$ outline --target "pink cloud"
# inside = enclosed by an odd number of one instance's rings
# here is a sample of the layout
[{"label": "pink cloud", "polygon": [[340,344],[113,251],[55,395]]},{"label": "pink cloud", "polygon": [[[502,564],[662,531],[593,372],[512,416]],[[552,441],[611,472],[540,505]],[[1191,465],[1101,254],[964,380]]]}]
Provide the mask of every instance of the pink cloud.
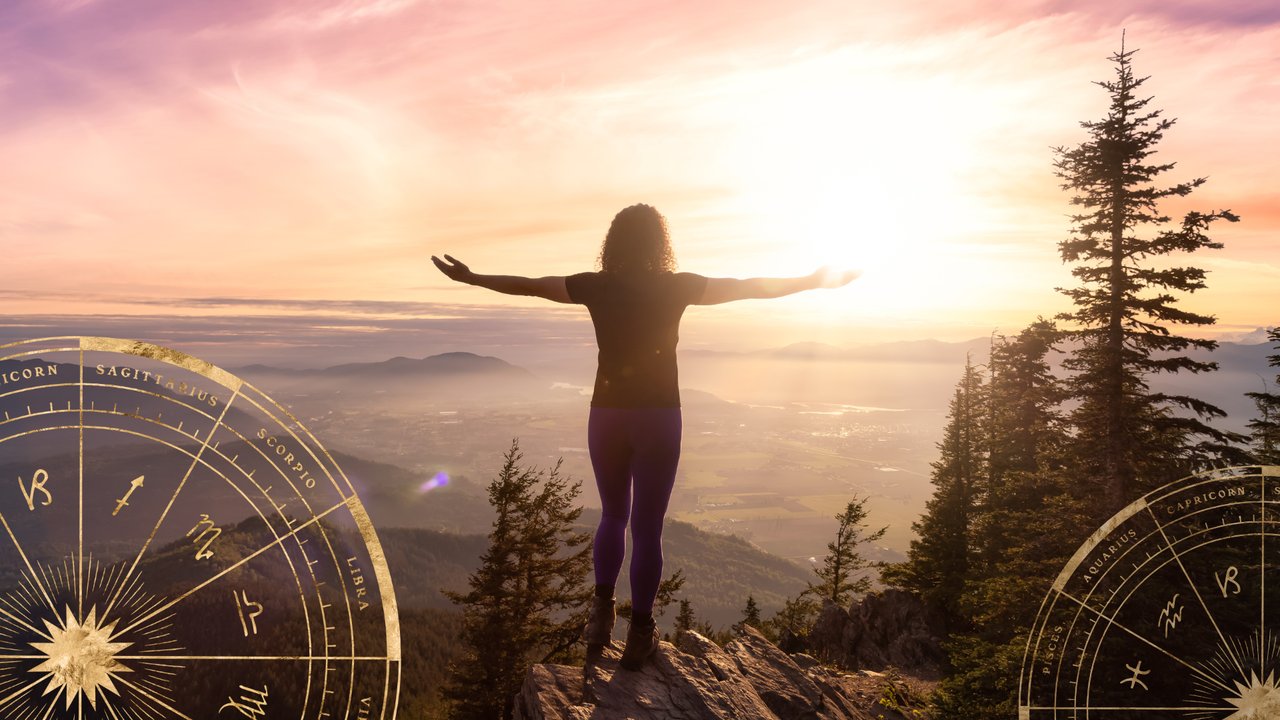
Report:
[{"label": "pink cloud", "polygon": [[[1274,171],[1256,149],[1268,145],[1280,108],[1273,49],[1280,38],[1271,3],[1002,2],[881,4],[762,2],[414,2],[410,0],[110,3],[17,1],[0,7],[0,148],[7,170],[0,182],[0,239],[32,247],[20,262],[0,270],[5,286],[66,291],[101,286],[159,297],[228,293],[256,297],[410,297],[424,286],[425,256],[441,246],[488,264],[508,262],[527,272],[563,272],[588,262],[615,207],[642,199],[664,207],[681,230],[686,267],[774,268],[778,241],[748,237],[739,200],[752,177],[796,170],[780,184],[803,185],[809,165],[786,157],[826,153],[815,166],[863,163],[878,176],[906,175],[895,163],[916,163],[927,178],[931,156],[971,154],[955,171],[963,205],[979,208],[986,224],[964,247],[1061,234],[1066,205],[1049,172],[1049,146],[1079,141],[1078,121],[1101,115],[1104,96],[1089,83],[1111,73],[1106,60],[1125,26],[1159,105],[1181,119],[1165,145],[1180,177],[1213,176],[1200,198],[1229,206],[1239,197],[1258,233],[1278,228],[1270,198],[1251,199]],[[1041,263],[1057,268],[1051,241]]]}]

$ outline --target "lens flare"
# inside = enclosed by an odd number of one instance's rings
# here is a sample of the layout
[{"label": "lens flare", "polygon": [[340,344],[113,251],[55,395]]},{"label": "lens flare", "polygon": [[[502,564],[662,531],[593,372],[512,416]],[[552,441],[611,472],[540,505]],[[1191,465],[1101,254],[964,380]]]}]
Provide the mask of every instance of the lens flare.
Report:
[{"label": "lens flare", "polygon": [[438,488],[449,485],[449,477],[446,472],[440,471],[433,477],[425,481],[420,485],[419,490],[422,493]]}]

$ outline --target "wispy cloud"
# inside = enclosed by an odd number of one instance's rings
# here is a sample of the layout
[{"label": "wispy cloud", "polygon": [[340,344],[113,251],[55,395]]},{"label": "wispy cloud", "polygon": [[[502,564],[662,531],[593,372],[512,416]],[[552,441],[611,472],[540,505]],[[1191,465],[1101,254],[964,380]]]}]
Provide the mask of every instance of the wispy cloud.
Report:
[{"label": "wispy cloud", "polygon": [[[867,246],[894,244],[917,265],[896,271],[879,301],[885,324],[920,321],[930,303],[939,322],[971,323],[952,302],[906,296],[912,281],[973,302],[963,312],[999,314],[1046,302],[1027,288],[1060,284],[1054,244],[1065,232],[1068,207],[1049,170],[1050,147],[1079,141],[1078,121],[1101,116],[1104,98],[1090,82],[1106,76],[1123,27],[1159,105],[1178,118],[1163,151],[1181,178],[1210,175],[1193,206],[1236,207],[1246,221],[1221,233],[1238,260],[1276,262],[1267,240],[1280,230],[1267,154],[1280,110],[1275,47],[1280,44],[1280,11],[1270,2],[1043,0],[887,4],[839,1],[694,2],[271,0],[249,3],[14,0],[0,5],[0,116],[0,244],[16,249],[0,267],[12,312],[72,312],[110,305],[129,313],[179,296],[193,314],[272,306],[289,313],[367,313],[377,301],[392,315],[461,296],[436,276],[427,256],[447,251],[492,272],[567,273],[590,267],[612,212],[635,201],[654,202],[670,214],[683,267],[713,275],[801,271],[829,250],[817,237],[832,236],[863,254]],[[1254,323],[1260,306],[1223,303],[1215,313]]]}]

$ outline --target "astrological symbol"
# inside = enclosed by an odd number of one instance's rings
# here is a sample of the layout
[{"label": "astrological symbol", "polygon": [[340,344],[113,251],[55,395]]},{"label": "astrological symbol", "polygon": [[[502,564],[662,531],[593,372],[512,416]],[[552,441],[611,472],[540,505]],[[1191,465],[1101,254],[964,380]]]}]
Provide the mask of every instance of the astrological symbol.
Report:
[{"label": "astrological symbol", "polygon": [[38,491],[44,494],[44,499],[41,503],[42,507],[52,504],[52,498],[50,492],[45,486],[49,479],[49,475],[47,471],[42,468],[36,470],[32,478],[30,487],[26,486],[22,477],[18,477],[19,485],[28,506],[29,510],[34,511],[35,507],[35,493]]},{"label": "astrological symbol", "polygon": [[1142,669],[1142,661],[1138,661],[1136,666],[1125,665],[1126,669],[1133,673],[1132,677],[1121,680],[1121,684],[1128,683],[1130,688],[1133,689],[1138,685],[1142,686],[1145,691],[1149,689],[1145,682],[1139,679],[1140,676],[1150,674],[1151,671]]},{"label": "astrological symbol", "polygon": [[132,480],[129,488],[122,498],[119,498],[111,516],[116,516],[122,508],[129,505],[128,500],[134,491],[143,486],[144,476],[140,475]]},{"label": "astrological symbol", "polygon": [[[231,708],[239,712],[241,717],[252,719],[265,716],[265,709],[267,702],[268,686],[264,684],[263,690],[259,690],[241,685],[238,687],[244,692],[239,699],[229,697],[229,702],[220,707],[218,712],[219,716],[224,709]],[[258,696],[250,698],[250,694]]]},{"label": "astrological symbol", "polygon": [[1182,616],[1183,607],[1177,604],[1179,594],[1175,594],[1162,611],[1157,621],[1158,626],[1163,625],[1164,631],[1164,635],[1167,639],[1170,630],[1176,627]]},{"label": "astrological symbol", "polygon": [[211,544],[220,535],[221,531],[209,518],[207,514],[201,513],[201,520],[185,535],[189,537],[199,529],[203,524],[208,526],[197,535],[194,541],[195,544],[200,544],[205,535],[212,533],[195,554],[196,560],[206,559],[213,556],[213,552],[208,549]]},{"label": "astrological symbol", "polygon": [[1241,592],[1241,588],[1236,579],[1239,572],[1237,566],[1229,566],[1224,576],[1220,577],[1216,571],[1214,576],[1223,597],[1228,597],[1228,585],[1234,586],[1234,592],[1229,594],[1237,595]]},{"label": "astrological symbol", "polygon": [[[238,593],[233,592],[240,620],[245,637],[249,636],[251,631],[255,636],[258,632],[256,621],[256,617],[263,613],[263,604],[257,602],[251,601],[247,598],[247,594],[243,590]],[[257,608],[250,611],[246,615],[245,610],[249,608]]]}]

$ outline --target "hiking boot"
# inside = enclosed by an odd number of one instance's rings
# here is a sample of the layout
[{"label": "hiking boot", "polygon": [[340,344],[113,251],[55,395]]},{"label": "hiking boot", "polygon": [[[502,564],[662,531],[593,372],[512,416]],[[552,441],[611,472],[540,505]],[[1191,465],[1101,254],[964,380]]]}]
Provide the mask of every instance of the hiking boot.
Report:
[{"label": "hiking boot", "polygon": [[656,652],[659,642],[659,633],[655,623],[643,624],[632,622],[629,629],[625,648],[619,664],[625,669],[633,671],[640,669],[646,660]]},{"label": "hiking boot", "polygon": [[615,600],[611,598],[603,598],[596,595],[593,599],[592,604],[587,622],[583,630],[582,637],[586,644],[588,652],[597,652],[610,643],[615,620]]}]

